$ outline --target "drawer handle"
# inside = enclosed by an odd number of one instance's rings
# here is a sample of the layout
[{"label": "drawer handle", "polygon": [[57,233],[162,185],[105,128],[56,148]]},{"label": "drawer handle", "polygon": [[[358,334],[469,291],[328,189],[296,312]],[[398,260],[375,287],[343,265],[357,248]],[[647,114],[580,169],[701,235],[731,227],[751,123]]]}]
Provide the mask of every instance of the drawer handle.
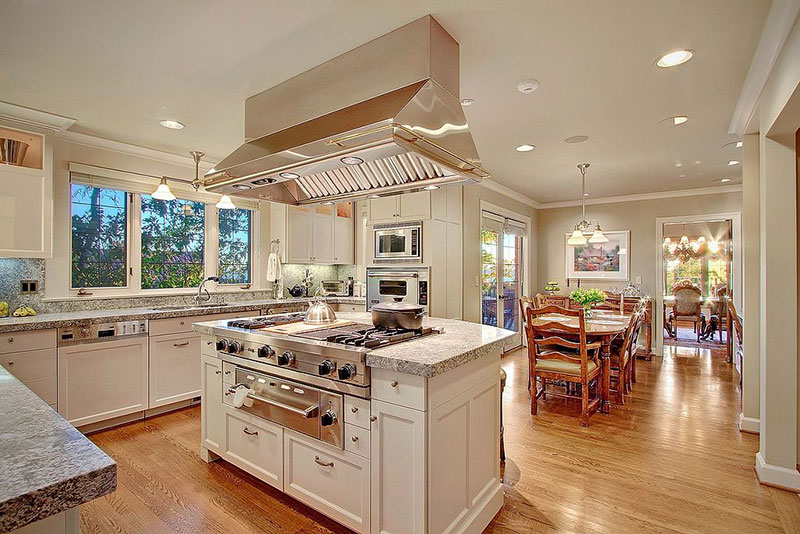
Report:
[{"label": "drawer handle", "polygon": [[358,412],[358,408],[354,406],[351,408],[351,412],[355,414],[356,413]]},{"label": "drawer handle", "polygon": [[251,436],[258,436],[258,431],[250,431],[246,426],[243,430],[243,434],[244,433]]},{"label": "drawer handle", "polygon": [[359,439],[358,436],[352,436],[351,441],[355,443],[358,442]]},{"label": "drawer handle", "polygon": [[215,373],[216,374],[218,375],[222,373],[222,371],[220,370],[216,370]]},{"label": "drawer handle", "polygon": [[315,456],[314,460],[316,464],[317,464],[323,467],[331,467],[335,466],[333,461],[329,462],[323,462],[320,458],[319,456]]},{"label": "drawer handle", "polygon": [[226,372],[225,370],[225,375],[230,375],[231,373],[230,369],[229,371],[228,369]]},{"label": "drawer handle", "polygon": [[173,346],[175,347],[179,347],[188,346],[189,344],[189,342],[187,341],[179,343],[174,343]]},{"label": "drawer handle", "polygon": [[375,422],[377,420],[377,416],[373,416],[375,415],[371,416],[370,415],[370,420],[371,422]]},{"label": "drawer handle", "polygon": [[390,384],[391,387],[396,388],[398,386],[398,382],[396,381],[392,381]]}]

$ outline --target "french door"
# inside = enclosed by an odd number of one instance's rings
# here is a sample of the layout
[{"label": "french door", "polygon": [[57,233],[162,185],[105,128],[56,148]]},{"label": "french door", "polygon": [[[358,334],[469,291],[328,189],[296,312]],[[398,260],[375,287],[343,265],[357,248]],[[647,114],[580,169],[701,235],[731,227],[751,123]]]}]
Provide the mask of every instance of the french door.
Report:
[{"label": "french door", "polygon": [[481,241],[481,316],[483,324],[508,329],[519,333],[515,345],[520,345],[522,341],[520,314],[518,301],[523,293],[523,244],[525,227],[523,223],[484,212],[482,218]]}]

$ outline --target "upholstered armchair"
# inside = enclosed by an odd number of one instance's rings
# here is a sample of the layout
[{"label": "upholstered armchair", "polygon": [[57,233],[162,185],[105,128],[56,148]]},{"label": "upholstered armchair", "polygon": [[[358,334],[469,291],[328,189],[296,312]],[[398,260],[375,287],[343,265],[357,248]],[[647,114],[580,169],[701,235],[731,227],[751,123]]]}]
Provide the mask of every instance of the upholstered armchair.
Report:
[{"label": "upholstered armchair", "polygon": [[681,280],[673,285],[672,291],[674,299],[673,309],[669,318],[672,330],[677,336],[677,322],[680,321],[692,322],[698,343],[704,327],[704,318],[701,312],[701,290],[689,280]]}]

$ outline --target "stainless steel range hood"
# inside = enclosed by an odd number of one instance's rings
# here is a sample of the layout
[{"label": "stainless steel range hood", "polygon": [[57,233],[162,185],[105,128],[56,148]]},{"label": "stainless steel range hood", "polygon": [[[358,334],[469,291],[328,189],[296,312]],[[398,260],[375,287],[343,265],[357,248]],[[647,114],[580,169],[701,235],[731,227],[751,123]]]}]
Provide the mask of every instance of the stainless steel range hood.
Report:
[{"label": "stainless steel range hood", "polygon": [[201,185],[211,191],[296,205],[394,194],[460,182],[478,182],[489,175],[482,167],[459,100],[458,43],[430,16],[426,16],[361,46],[248,99],[245,105],[245,143],[201,179]]}]

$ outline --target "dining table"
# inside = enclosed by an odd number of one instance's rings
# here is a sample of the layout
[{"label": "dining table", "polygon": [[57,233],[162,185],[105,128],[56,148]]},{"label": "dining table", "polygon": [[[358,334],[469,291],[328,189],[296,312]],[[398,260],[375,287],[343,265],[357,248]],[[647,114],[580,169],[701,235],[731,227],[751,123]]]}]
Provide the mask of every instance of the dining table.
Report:
[{"label": "dining table", "polygon": [[[610,383],[611,361],[611,344],[618,336],[623,335],[631,320],[634,315],[608,310],[593,310],[592,317],[585,320],[585,330],[588,343],[599,341],[601,345],[602,384],[601,389],[602,400],[601,413],[610,413]],[[532,323],[537,326],[543,326],[549,323],[557,322],[575,328],[579,327],[577,318],[556,313],[537,316]],[[562,331],[555,329],[551,332],[555,335],[563,335]]]}]

